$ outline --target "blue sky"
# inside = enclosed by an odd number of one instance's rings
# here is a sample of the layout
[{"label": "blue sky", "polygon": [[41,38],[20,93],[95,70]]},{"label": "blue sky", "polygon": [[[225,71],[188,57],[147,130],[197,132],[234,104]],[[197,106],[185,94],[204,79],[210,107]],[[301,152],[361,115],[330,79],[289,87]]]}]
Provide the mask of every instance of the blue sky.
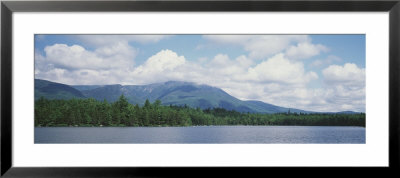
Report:
[{"label": "blue sky", "polygon": [[240,99],[247,100],[259,100],[276,105],[316,111],[340,111],[349,110],[365,112],[365,35],[35,35],[35,78],[37,78],[74,85],[81,84],[146,84],[172,80],[187,81],[206,84],[221,88],[230,94]]}]

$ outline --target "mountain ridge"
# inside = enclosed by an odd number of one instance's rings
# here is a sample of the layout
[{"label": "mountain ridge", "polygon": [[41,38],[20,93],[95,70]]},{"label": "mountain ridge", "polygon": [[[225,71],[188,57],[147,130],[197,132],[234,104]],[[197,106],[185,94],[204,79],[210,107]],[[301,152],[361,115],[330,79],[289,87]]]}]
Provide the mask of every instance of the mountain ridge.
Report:
[{"label": "mountain ridge", "polygon": [[36,79],[35,80],[34,88],[35,100],[40,98],[41,97],[47,98],[50,99],[61,99],[80,98],[85,98],[85,96],[78,90],[65,84],[47,81],[48,80]]},{"label": "mountain ridge", "polygon": [[[319,113],[317,112],[309,111],[293,108],[287,108],[255,100],[241,100],[230,95],[222,89],[204,84],[198,84],[193,82],[177,81],[171,81],[141,85],[123,85],[119,84],[107,85],[68,85],[47,81],[48,83],[55,83],[49,86],[61,86],[62,92],[71,91],[63,97],[55,97],[50,94],[41,92],[37,92],[36,83],[42,83],[47,80],[35,79],[35,99],[37,99],[41,96],[52,99],[84,98],[93,98],[102,101],[105,99],[110,102],[115,102],[122,94],[127,98],[129,103],[143,105],[147,98],[151,103],[159,99],[163,105],[186,105],[193,108],[207,109],[210,108],[223,108],[229,110],[234,110],[239,112],[262,113],[285,113],[289,111],[293,113]],[[344,113],[350,113],[353,111],[341,111]]]}]

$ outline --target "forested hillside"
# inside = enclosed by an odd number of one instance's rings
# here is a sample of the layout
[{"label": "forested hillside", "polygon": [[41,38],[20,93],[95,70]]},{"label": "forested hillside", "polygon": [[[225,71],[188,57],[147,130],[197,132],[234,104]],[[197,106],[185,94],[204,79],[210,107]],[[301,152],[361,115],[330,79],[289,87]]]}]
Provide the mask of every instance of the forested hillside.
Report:
[{"label": "forested hillside", "polygon": [[320,126],[360,126],[365,127],[365,113],[353,114],[328,114],[306,113],[298,113],[289,111],[282,113],[267,114],[255,113],[243,113],[231,110],[220,108],[205,109],[193,108],[186,106],[175,106],[171,105],[167,106],[162,105],[160,100],[150,103],[148,99],[143,106],[135,105],[130,104],[125,96],[121,95],[117,101],[110,103],[106,100],[100,101],[91,98],[87,99],[49,100],[42,97],[35,101],[35,126],[183,126],[206,125],[297,125]]}]

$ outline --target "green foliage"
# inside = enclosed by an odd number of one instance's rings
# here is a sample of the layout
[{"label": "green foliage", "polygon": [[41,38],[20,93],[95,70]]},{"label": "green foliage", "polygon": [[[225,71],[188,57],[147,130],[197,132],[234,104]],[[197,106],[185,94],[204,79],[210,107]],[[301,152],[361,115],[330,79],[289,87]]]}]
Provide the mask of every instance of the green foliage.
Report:
[{"label": "green foliage", "polygon": [[35,126],[117,126],[121,127],[128,126],[181,126],[204,125],[287,125],[320,126],[360,126],[365,127],[365,113],[353,114],[326,114],[308,113],[310,114],[292,112],[271,114],[249,113],[243,113],[235,111],[231,111],[221,108],[217,108],[201,110],[200,108],[193,108],[186,106],[163,106],[160,100],[156,100],[153,104],[146,100],[144,106],[134,105],[130,104],[125,96],[121,95],[118,100],[113,103],[109,103],[105,100],[101,102],[91,98],[87,99],[53,100],[49,100],[42,97],[35,101]]},{"label": "green foliage", "polygon": [[78,90],[69,86],[64,84],[47,81],[45,80],[35,79],[35,100],[40,99],[40,97],[43,97],[49,99],[62,99],[81,98],[85,98],[85,96]]}]

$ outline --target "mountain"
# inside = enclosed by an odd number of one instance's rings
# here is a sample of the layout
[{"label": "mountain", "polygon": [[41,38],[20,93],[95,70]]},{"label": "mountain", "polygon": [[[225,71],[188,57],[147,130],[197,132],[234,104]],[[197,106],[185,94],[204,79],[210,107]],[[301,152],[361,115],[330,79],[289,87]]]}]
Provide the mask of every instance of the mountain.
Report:
[{"label": "mountain", "polygon": [[89,90],[101,87],[103,87],[106,85],[72,85],[74,86],[70,86],[80,91]]},{"label": "mountain", "polygon": [[261,112],[266,109],[270,112],[267,113],[277,113],[288,112],[290,109],[290,112],[295,113],[293,112],[300,113],[311,113],[311,111],[299,110],[301,109],[287,108],[278,106],[266,103],[259,101],[244,101],[246,104],[252,108],[256,108],[258,109],[256,110]]},{"label": "mountain", "polygon": [[346,111],[342,111],[340,112],[319,112],[317,113],[326,114],[348,114],[346,115],[351,114],[359,114],[363,112]]},{"label": "mountain", "polygon": [[[136,104],[143,105],[147,98],[151,102],[153,102],[160,99],[163,105],[186,105],[190,107],[203,109],[220,107],[229,110],[235,110],[240,112],[263,113],[271,113],[288,112],[289,108],[282,107],[258,101],[242,101],[230,95],[221,89],[215,87],[188,82],[172,81],[161,83],[157,83],[146,85],[82,85],[70,86],[43,80],[35,79],[35,99],[37,99],[41,96],[51,99],[88,98],[94,98],[101,101],[105,99],[110,102],[115,102],[123,94],[131,104]],[[290,112],[305,113],[310,113],[310,111],[306,111],[290,108]]]},{"label": "mountain", "polygon": [[[87,97],[94,98],[101,101],[105,99],[110,102],[114,102],[123,94],[131,104],[136,104],[143,105],[146,99],[153,103],[156,100],[161,100],[162,104],[167,105],[186,105],[190,107],[203,109],[219,107],[229,110],[235,110],[241,112],[275,113],[280,112],[287,112],[289,108],[286,108],[273,105],[258,101],[242,101],[230,95],[221,89],[215,87],[188,82],[172,81],[152,84],[146,85],[106,85],[102,86],[98,85],[88,86],[71,86],[79,90]],[[310,112],[296,109],[290,109],[291,113],[292,112],[299,112],[308,113]]]},{"label": "mountain", "polygon": [[70,86],[64,84],[52,82],[44,80],[39,79],[35,79],[34,82],[35,94],[34,92],[35,98],[35,100],[40,99],[38,98],[43,97],[49,99],[62,99],[81,98],[85,98],[85,96],[78,90]]}]

